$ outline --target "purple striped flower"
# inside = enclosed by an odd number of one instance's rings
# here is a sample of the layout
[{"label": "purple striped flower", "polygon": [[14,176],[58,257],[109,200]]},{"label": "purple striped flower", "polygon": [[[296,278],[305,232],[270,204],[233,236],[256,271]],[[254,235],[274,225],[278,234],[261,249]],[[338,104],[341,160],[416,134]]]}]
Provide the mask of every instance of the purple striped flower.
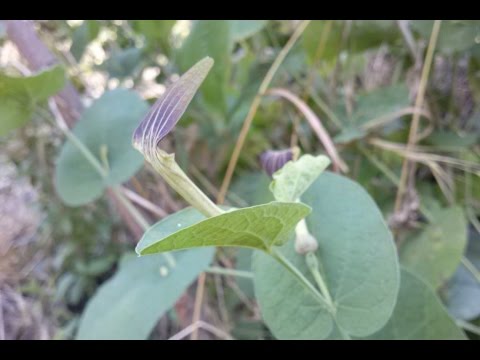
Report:
[{"label": "purple striped flower", "polygon": [[287,149],[285,150],[268,150],[264,152],[260,155],[260,162],[262,167],[267,173],[271,178],[274,173],[285,165],[288,161],[293,160],[293,149]]},{"label": "purple striped flower", "polygon": [[175,82],[167,88],[165,92],[155,103],[135,131],[133,135],[133,146],[145,155],[150,162],[156,158],[156,152],[158,144],[175,126],[191,101],[213,65],[213,58],[207,57],[198,62],[185,73]]}]

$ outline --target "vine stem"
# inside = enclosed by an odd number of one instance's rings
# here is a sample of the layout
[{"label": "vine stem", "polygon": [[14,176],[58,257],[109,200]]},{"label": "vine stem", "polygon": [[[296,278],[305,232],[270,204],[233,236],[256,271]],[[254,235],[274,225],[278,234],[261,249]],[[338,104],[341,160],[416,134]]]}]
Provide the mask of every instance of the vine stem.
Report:
[{"label": "vine stem", "polygon": [[316,255],[312,252],[306,253],[306,262],[309,268],[309,269],[312,274],[328,304],[333,308],[334,308],[333,300],[332,299],[327,286],[321,274],[320,274],[318,261]]},{"label": "vine stem", "polygon": [[283,254],[279,251],[273,247],[269,254],[273,257],[289,271],[313,294],[320,300],[322,304],[330,313],[334,314],[334,309],[331,304],[327,300],[311,283]]},{"label": "vine stem", "polygon": [[[143,229],[145,232],[151,226],[148,222],[138,209],[134,206],[130,200],[122,191],[120,187],[111,187],[112,191],[119,201],[124,205],[127,210],[131,215]],[[162,254],[169,265],[173,269],[176,265],[176,261],[173,255],[167,252],[162,253]]]},{"label": "vine stem", "polygon": [[[435,20],[432,30],[427,51],[424,62],[414,108],[418,110],[413,114],[407,145],[407,150],[409,150],[415,143],[417,139],[417,133],[419,125],[420,115],[419,109],[421,109],[423,105],[427,83],[433,58],[433,54],[436,46],[438,35],[440,30],[441,20]],[[395,213],[399,211],[402,203],[408,179],[409,172],[415,168],[410,168],[408,159],[404,159],[402,166],[401,176],[395,203]]]},{"label": "vine stem", "polygon": [[291,49],[309,24],[311,20],[304,20],[298,26],[288,41],[279,53],[269,69],[263,80],[251,105],[248,113],[245,119],[227,168],[217,199],[218,205],[223,203],[227,192],[236,166],[242,149],[247,135],[254,117],[259,107],[262,97],[268,88],[275,74]]},{"label": "vine stem", "polygon": [[[80,151],[85,158],[96,170],[102,178],[106,178],[109,174],[92,153],[76,135],[67,127],[65,123],[60,122],[56,122],[40,108],[38,108],[40,115],[48,121],[50,121],[60,129],[71,143]],[[142,227],[145,232],[150,226],[148,222],[145,218],[135,207],[132,203],[123,193],[118,187],[111,187],[111,189],[116,198],[121,202],[130,214],[141,227]],[[161,253],[171,268],[175,267],[176,263],[175,259],[171,253]],[[53,101],[48,102],[51,110],[56,116],[58,109]],[[61,119],[61,117],[55,116],[57,119]]]}]

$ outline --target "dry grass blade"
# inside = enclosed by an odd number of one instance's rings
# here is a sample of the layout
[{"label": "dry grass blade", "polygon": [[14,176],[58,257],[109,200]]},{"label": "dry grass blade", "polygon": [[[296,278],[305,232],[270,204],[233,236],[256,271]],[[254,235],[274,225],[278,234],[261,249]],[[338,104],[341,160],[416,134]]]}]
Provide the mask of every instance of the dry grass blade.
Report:
[{"label": "dry grass blade", "polygon": [[336,171],[340,170],[344,173],[348,172],[348,167],[339,155],[331,138],[318,117],[304,101],[288,90],[281,88],[276,88],[268,91],[268,95],[279,96],[286,99],[296,106],[299,111],[304,115],[312,129],[324,147],[327,153],[332,160],[333,166]]},{"label": "dry grass blade", "polygon": [[156,149],[158,144],[175,126],[182,116],[213,65],[213,59],[206,57],[198,62],[180,77],[177,81],[167,88],[164,94],[156,101],[135,131],[133,137],[133,144],[146,158],[150,162],[155,161]]},{"label": "dry grass blade", "polygon": [[[423,66],[418,90],[415,102],[414,109],[421,109],[423,106],[426,89],[434,52],[436,46],[438,35],[440,30],[441,20],[435,20]],[[406,187],[408,179],[413,179],[412,175],[414,172],[414,166],[405,159],[402,166],[401,176],[395,203],[395,212],[399,212],[402,205],[403,198],[406,192]],[[409,148],[417,142],[418,138],[417,134],[419,125],[420,113],[416,111],[413,115],[408,140],[407,147]]]},{"label": "dry grass blade", "polygon": [[187,327],[176,334],[169,338],[169,340],[181,340],[187,337],[187,336],[200,328],[205,330],[220,338],[227,340],[234,340],[234,338],[224,331],[214,326],[203,321],[196,321]]},{"label": "dry grass blade", "polygon": [[[201,312],[203,300],[204,292],[206,277],[206,273],[201,273],[198,278],[195,299],[194,310],[193,315],[193,319],[192,323],[195,324],[200,321]],[[198,340],[198,327],[195,327],[192,331],[191,340]]]},{"label": "dry grass blade", "polygon": [[168,215],[168,213],[164,210],[138,194],[128,188],[122,187],[121,188],[122,191],[128,199],[154,214],[162,218]]},{"label": "dry grass blade", "polygon": [[404,157],[409,160],[416,161],[426,164],[429,161],[447,164],[457,168],[480,176],[480,164],[468,161],[460,160],[452,157],[434,154],[427,151],[431,150],[428,147],[414,146],[409,147],[401,144],[385,141],[377,138],[371,138],[368,142],[373,145],[382,149],[394,152]]},{"label": "dry grass blade", "polygon": [[429,120],[431,119],[430,114],[426,111],[422,109],[417,110],[413,107],[406,107],[408,108],[401,109],[376,118],[368,121],[362,126],[364,130],[369,130],[376,127],[385,125],[385,124],[402,116],[409,115],[413,115],[417,113],[423,116]]}]

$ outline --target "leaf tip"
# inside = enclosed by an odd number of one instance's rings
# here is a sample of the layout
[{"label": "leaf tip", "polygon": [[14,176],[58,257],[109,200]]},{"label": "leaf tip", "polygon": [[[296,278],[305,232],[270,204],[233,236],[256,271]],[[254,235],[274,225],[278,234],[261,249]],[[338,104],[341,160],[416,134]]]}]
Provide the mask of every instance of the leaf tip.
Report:
[{"label": "leaf tip", "polygon": [[153,160],[158,143],[167,135],[171,132],[186,110],[188,106],[215,62],[212,58],[207,56],[195,64],[176,81],[168,87],[162,96],[158,99],[133,133],[132,141],[133,147],[142,153],[149,161]]}]

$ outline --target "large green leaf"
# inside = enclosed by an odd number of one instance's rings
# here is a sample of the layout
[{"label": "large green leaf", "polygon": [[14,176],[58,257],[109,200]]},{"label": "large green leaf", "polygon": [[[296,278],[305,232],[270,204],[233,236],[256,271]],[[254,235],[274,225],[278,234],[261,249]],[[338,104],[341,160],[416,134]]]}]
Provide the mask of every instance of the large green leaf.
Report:
[{"label": "large green leaf", "polygon": [[314,156],[307,154],[294,161],[289,161],[279,170],[273,174],[273,180],[270,186],[270,188],[274,196],[277,201],[297,201],[300,197],[311,185],[318,177],[331,163],[329,158],[323,155]]},{"label": "large green leaf", "polygon": [[[207,268],[213,258],[215,248],[205,248],[185,251],[175,253],[176,267],[170,268],[161,254],[139,258],[130,253],[121,262],[120,267],[115,276],[102,285],[97,292],[90,300],[82,317],[78,333],[76,339],[146,339],[159,319],[172,307],[185,290],[203,270]],[[177,230],[177,223],[193,224],[204,217],[195,210],[189,208],[171,215],[165,219],[164,226],[156,231],[166,236]]]},{"label": "large green leaf", "polygon": [[230,53],[231,49],[230,28],[229,24],[227,20],[197,20],[193,25],[190,33],[177,53],[176,61],[179,65],[181,72],[184,72],[201,59],[207,56],[214,58],[215,64],[200,89],[205,103],[209,106],[211,111],[214,111],[216,116],[225,116],[227,112],[226,91],[227,83],[230,76]]},{"label": "large green leaf", "polygon": [[[103,178],[96,169],[86,158],[83,154],[71,141],[67,141],[64,145],[57,161],[55,177],[57,192],[66,204],[76,206],[87,203],[99,197],[107,187],[117,185],[127,180],[139,170],[143,163],[143,157],[132,147],[131,142],[133,132],[147,111],[148,107],[145,101],[132,91],[118,89],[105,93],[86,110],[73,130],[75,135],[88,149],[101,165],[102,163],[107,170],[107,176]],[[107,155],[108,165],[102,158],[102,153]]]},{"label": "large green leaf", "polygon": [[357,106],[353,115],[353,122],[359,125],[365,124],[370,120],[386,115],[390,114],[409,106],[409,95],[407,86],[404,84],[397,84],[386,87],[383,87],[373,91],[360,95],[357,100]]},{"label": "large green leaf", "polygon": [[[319,243],[319,248],[316,254],[327,286],[332,297],[335,309],[335,316],[330,314],[315,295],[274,259],[260,252],[255,253],[253,262],[255,290],[264,319],[275,336],[281,339],[319,339],[352,336],[368,336],[385,325],[393,310],[399,287],[399,270],[397,256],[392,236],[380,212],[371,198],[359,185],[344,177],[325,171],[302,196],[302,200],[313,208],[312,214],[306,218],[309,230]],[[281,252],[307,277],[311,283],[315,283],[307,268],[304,257],[295,252],[293,242],[289,242],[281,248]],[[335,324],[343,330],[343,336],[336,329]]]},{"label": "large green leaf", "polygon": [[63,68],[59,65],[32,76],[26,77],[11,77],[0,73],[0,136],[4,135],[13,129],[21,126],[31,119],[35,106],[45,101],[64,87],[65,81],[65,74]]},{"label": "large green leaf", "polygon": [[263,29],[267,25],[268,20],[228,20],[230,27],[230,31],[233,41],[241,41],[253,35]]},{"label": "large green leaf", "polygon": [[460,265],[453,277],[449,282],[446,292],[446,303],[451,314],[458,318],[466,320],[472,320],[480,316],[480,280],[471,272],[476,270],[480,273],[480,234],[471,228],[468,245],[466,253],[466,257],[470,263],[475,269],[469,269],[463,264]]},{"label": "large green leaf", "polygon": [[458,328],[433,290],[430,286],[412,273],[402,268],[401,277],[401,284],[396,307],[395,308],[392,316],[384,328],[370,337],[370,339],[407,340],[418,340],[465,339],[464,333]]},{"label": "large green leaf", "polygon": [[145,255],[160,252],[206,246],[234,246],[254,248],[265,251],[270,251],[271,246],[283,244],[289,237],[296,224],[310,212],[310,207],[300,203],[293,203],[271,202],[272,203],[230,211],[220,215],[206,219],[192,226],[182,228],[182,222],[178,224],[179,231],[166,237],[156,235],[156,229],[164,226],[161,221],[148,230],[138,244],[136,250],[138,254]]},{"label": "large green leaf", "polygon": [[199,274],[208,267],[213,258],[214,248],[205,248],[176,253],[176,268],[167,270],[167,276],[162,276],[162,269],[168,269],[166,262],[162,255],[158,254],[154,256],[139,258],[132,254],[124,259],[119,270],[115,276],[100,287],[96,294],[90,300],[82,317],[78,333],[76,339],[146,339],[159,319],[170,309]]},{"label": "large green leaf", "polygon": [[457,206],[452,208],[441,209],[434,212],[434,219],[432,223],[428,225],[418,234],[412,238],[406,240],[400,251],[400,257],[402,265],[419,275],[435,288],[438,288],[452,276],[459,265],[467,243],[467,226],[464,214],[461,208]]}]

